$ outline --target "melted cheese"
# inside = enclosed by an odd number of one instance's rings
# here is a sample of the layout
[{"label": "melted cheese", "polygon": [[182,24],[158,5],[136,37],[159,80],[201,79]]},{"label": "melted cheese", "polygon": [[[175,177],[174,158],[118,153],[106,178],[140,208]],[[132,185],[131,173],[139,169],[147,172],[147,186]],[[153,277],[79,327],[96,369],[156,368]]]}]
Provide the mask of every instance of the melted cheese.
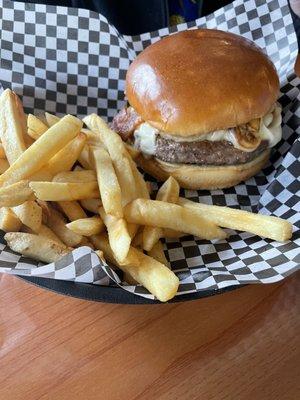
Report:
[{"label": "melted cheese", "polygon": [[[280,141],[282,136],[281,123],[281,106],[277,103],[275,103],[269,112],[261,118],[260,127],[258,134],[262,140],[267,140],[269,144],[269,147],[273,147]],[[225,130],[219,130],[205,134],[186,137],[176,135],[172,135],[164,133],[162,137],[178,142],[191,142],[208,140],[206,141],[229,141],[236,148],[245,151],[253,151],[242,147],[238,142],[233,128]],[[146,122],[141,124],[134,132],[134,146],[146,155],[154,155],[155,153],[156,136],[161,132]]]}]

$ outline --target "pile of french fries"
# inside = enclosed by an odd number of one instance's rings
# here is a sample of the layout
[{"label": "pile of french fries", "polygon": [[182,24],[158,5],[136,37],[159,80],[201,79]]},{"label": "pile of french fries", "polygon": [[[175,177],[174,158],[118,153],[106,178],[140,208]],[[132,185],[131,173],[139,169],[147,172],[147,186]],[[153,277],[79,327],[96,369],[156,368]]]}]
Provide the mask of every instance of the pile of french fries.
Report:
[{"label": "pile of french fries", "polygon": [[279,241],[285,241],[292,236],[292,227],[290,223],[281,219],[228,208],[195,203],[179,196],[179,185],[172,176],[160,187],[155,200],[150,198],[150,187],[139,171],[134,160],[138,153],[124,143],[121,139],[99,116],[92,114],[82,120],[70,115],[59,118],[48,113],[37,116],[30,114],[26,116],[18,96],[7,88],[0,97],[0,229],[6,232],[5,239],[12,250],[37,260],[48,263],[56,261],[76,247],[89,246],[96,251],[99,257],[120,268],[125,274],[126,281],[131,284],[140,283],[161,301],[167,301],[176,295],[179,283],[177,276],[171,271],[164,254],[161,238],[178,238],[183,235],[190,234],[206,239],[225,239],[227,235],[223,228],[229,228],[249,232]]}]

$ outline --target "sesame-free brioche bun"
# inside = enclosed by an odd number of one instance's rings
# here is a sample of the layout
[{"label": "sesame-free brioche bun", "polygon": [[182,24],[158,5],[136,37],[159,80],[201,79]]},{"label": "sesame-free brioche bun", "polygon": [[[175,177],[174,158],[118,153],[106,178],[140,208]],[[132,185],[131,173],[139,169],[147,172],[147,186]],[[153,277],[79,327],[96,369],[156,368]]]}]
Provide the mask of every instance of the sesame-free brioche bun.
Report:
[{"label": "sesame-free brioche bun", "polygon": [[126,80],[126,95],[129,103],[144,120],[164,133],[180,135],[184,137],[202,134],[217,130],[238,126],[265,115],[276,100],[279,90],[279,80],[275,69],[272,63],[264,53],[253,43],[242,37],[234,34],[216,30],[204,29],[197,29],[182,32],[169,36],[147,47],[132,63],[127,73]]},{"label": "sesame-free brioche bun", "polygon": [[234,186],[241,182],[246,180],[255,175],[265,166],[269,158],[270,150],[266,149],[250,162],[243,164],[218,166],[182,164],[173,164],[164,162],[155,158],[145,158],[141,153],[135,160],[138,165],[146,172],[160,181],[164,181],[170,176],[174,177],[182,188],[196,190],[202,189],[207,190],[221,189]]}]

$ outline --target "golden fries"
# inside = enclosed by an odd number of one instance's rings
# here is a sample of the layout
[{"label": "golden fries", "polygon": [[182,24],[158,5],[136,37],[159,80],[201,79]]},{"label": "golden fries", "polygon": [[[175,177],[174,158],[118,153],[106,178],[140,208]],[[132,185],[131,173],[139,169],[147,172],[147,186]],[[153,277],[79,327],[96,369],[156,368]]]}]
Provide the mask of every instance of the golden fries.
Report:
[{"label": "golden fries", "polygon": [[163,232],[163,237],[166,238],[179,239],[181,237],[186,235],[185,233],[176,231],[171,229],[164,229]]},{"label": "golden fries", "polygon": [[44,223],[48,222],[47,221],[49,217],[50,219],[51,211],[50,207],[46,201],[41,200],[37,199],[36,201],[39,206],[41,207],[42,211],[42,222]]},{"label": "golden fries", "polygon": [[113,163],[120,187],[121,187],[123,205],[127,204],[133,199],[137,198],[135,181],[130,164],[128,154],[120,136],[111,130],[103,120],[95,114],[91,114],[83,119],[84,123],[93,131],[99,134],[100,139],[108,151]]},{"label": "golden fries", "polygon": [[176,275],[167,267],[153,258],[146,255],[140,251],[132,247],[130,247],[128,254],[124,261],[121,263],[114,257],[114,253],[110,247],[109,243],[105,235],[92,236],[91,239],[95,247],[103,251],[105,257],[112,263],[116,265],[125,272],[129,274],[132,278],[148,289],[151,293],[155,295],[158,300],[165,302],[172,298],[176,293],[179,285],[179,281]]},{"label": "golden fries", "polygon": [[53,177],[53,182],[78,183],[95,182],[97,181],[97,177],[95,171],[91,170],[80,170],[76,171],[71,171],[61,172]]},{"label": "golden fries", "polygon": [[2,144],[1,142],[0,145],[0,159],[6,159],[6,156],[3,145]]},{"label": "golden fries", "polygon": [[90,147],[89,145],[85,145],[82,150],[78,158],[78,160],[82,166],[83,168],[88,169],[93,169],[93,167],[92,163],[90,159]]},{"label": "golden fries", "polygon": [[86,136],[80,132],[76,137],[65,146],[53,157],[50,160],[46,165],[29,177],[31,181],[51,181],[54,176],[62,172],[66,172],[70,170],[73,166],[77,160],[85,144],[86,140]]},{"label": "golden fries", "polygon": [[27,233],[17,232],[11,232],[5,234],[4,238],[7,242],[8,245],[12,250],[22,254],[22,255],[41,261],[48,263],[55,262],[71,251],[72,249],[62,245],[45,237]]},{"label": "golden fries", "polygon": [[18,232],[20,229],[22,224],[20,220],[19,219],[10,208],[6,207],[2,207],[1,209],[0,207],[0,229],[4,231],[5,232]]},{"label": "golden fries", "polygon": [[45,167],[53,176],[61,172],[67,171],[71,170],[71,169],[77,160],[85,144],[86,140],[86,136],[80,132],[77,136],[64,147],[53,157],[52,157],[48,163]]},{"label": "golden fries", "polygon": [[42,208],[34,201],[28,201],[18,206],[13,207],[13,211],[17,216],[23,224],[27,226],[35,232],[39,232],[42,222]]},{"label": "golden fries", "polygon": [[64,244],[59,238],[50,228],[45,225],[42,224],[40,227],[38,234],[40,236],[42,236],[60,244],[64,246]]},{"label": "golden fries", "polygon": [[0,188],[0,207],[6,206],[11,207],[19,205],[25,202],[25,201],[34,199],[34,195],[32,190],[29,186],[29,181],[23,180],[11,185]]},{"label": "golden fries", "polygon": [[0,176],[0,184],[9,184],[17,182],[31,175],[42,167],[62,148],[79,133],[82,126],[81,121],[74,117],[69,115],[67,115],[60,120],[57,124],[50,128],[35,142],[26,150],[18,158],[5,173]]},{"label": "golden fries", "polygon": [[154,226],[176,230],[207,239],[224,239],[226,236],[225,232],[208,220],[200,216],[196,213],[181,206],[156,200],[136,199],[124,208],[124,215],[127,221],[143,225]]},{"label": "golden fries", "polygon": [[133,160],[129,157],[128,158],[132,172],[135,181],[136,189],[136,198],[143,198],[147,199],[150,198],[150,195],[148,187],[142,175],[138,170],[137,166]]},{"label": "golden fries", "polygon": [[7,160],[3,158],[4,159],[0,159],[0,174],[2,174],[9,168],[9,164]]},{"label": "golden fries", "polygon": [[126,257],[128,253],[131,241],[131,237],[128,232],[126,222],[123,218],[119,219],[111,215],[106,214],[103,208],[99,208],[99,212],[102,219],[107,228],[109,240],[109,243],[114,253],[116,258],[119,262],[123,262]]},{"label": "golden fries", "polygon": [[0,95],[0,136],[5,153],[9,164],[14,163],[26,149],[24,138],[26,131],[26,126],[25,117],[22,104],[17,95],[9,89],[7,89]]},{"label": "golden fries", "polygon": [[44,133],[48,130],[48,126],[38,118],[35,116],[31,114],[29,114],[27,120],[27,132],[29,136],[35,140],[36,140]]},{"label": "golden fries", "polygon": [[80,219],[86,218],[87,216],[85,212],[78,202],[74,201],[59,201],[58,204],[61,209],[68,218],[70,221],[74,221]]},{"label": "golden fries", "polygon": [[103,206],[105,213],[113,215],[118,218],[121,218],[123,215],[121,189],[119,184],[110,158],[107,152],[104,148],[94,148],[92,152],[92,157],[94,161],[97,174],[98,184]]},{"label": "golden fries", "polygon": [[59,238],[66,246],[73,247],[77,246],[82,240],[82,236],[72,231],[66,227],[66,221],[62,215],[62,214],[57,211],[53,209],[51,211],[51,218],[48,219],[47,225]]},{"label": "golden fries", "polygon": [[104,228],[104,224],[100,217],[94,216],[94,217],[79,219],[76,220],[67,224],[66,225],[67,228],[80,235],[85,236],[89,236],[96,235],[100,233],[101,233]]},{"label": "golden fries", "polygon": [[45,118],[47,123],[49,127],[51,127],[56,124],[56,123],[60,121],[60,118],[50,113],[46,112],[45,113]]},{"label": "golden fries", "polygon": [[84,199],[80,201],[81,206],[86,210],[91,212],[98,215],[99,209],[102,205],[102,203],[100,199],[99,198],[97,199]]},{"label": "golden fries", "polygon": [[48,201],[69,201],[86,199],[99,197],[99,193],[98,189],[97,182],[87,182],[83,185],[82,183],[72,183],[50,182],[31,182],[29,185],[34,192],[36,197],[41,200]]},{"label": "golden fries", "polygon": [[[167,181],[161,186],[157,194],[156,199],[162,201],[173,203],[177,203],[179,198],[179,194],[180,188],[177,182],[173,177],[169,177]],[[143,247],[145,251],[150,251],[163,235],[163,230],[162,228],[146,226],[143,232]]]},{"label": "golden fries", "polygon": [[195,212],[199,215],[205,215],[205,218],[214,223],[225,228],[250,232],[260,236],[269,238],[278,241],[285,241],[291,238],[292,234],[292,225],[287,221],[277,217],[251,213],[246,211],[238,210],[227,207],[215,206],[197,203],[188,200],[180,197],[179,203],[187,209],[193,210]]},{"label": "golden fries", "polygon": [[165,256],[162,243],[160,242],[162,241],[157,241],[150,251],[148,251],[148,255],[152,257],[156,260],[163,264],[169,268],[169,264]]},{"label": "golden fries", "polygon": [[28,227],[24,225],[22,226],[21,231],[25,233],[28,233],[36,235],[45,237],[46,238],[56,242],[63,246],[66,246],[50,228],[43,224],[40,227],[38,234],[33,231]]},{"label": "golden fries", "polygon": [[79,133],[76,137],[60,150],[55,156],[51,158],[49,162],[37,172],[30,176],[30,181],[51,181],[53,177],[57,174],[61,172],[69,171],[73,166],[77,160],[78,157],[83,148],[86,141],[85,134]]}]

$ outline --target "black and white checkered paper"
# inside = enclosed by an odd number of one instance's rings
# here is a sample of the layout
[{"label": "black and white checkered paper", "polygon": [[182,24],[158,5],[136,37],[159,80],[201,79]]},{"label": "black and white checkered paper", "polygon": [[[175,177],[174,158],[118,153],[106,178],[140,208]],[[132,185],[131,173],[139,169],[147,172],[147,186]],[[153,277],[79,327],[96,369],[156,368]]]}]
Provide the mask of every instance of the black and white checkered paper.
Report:
[{"label": "black and white checkered paper", "polygon": [[[257,43],[269,56],[276,66],[281,82],[281,96],[279,100],[283,107],[283,138],[273,151],[269,165],[255,177],[230,189],[213,191],[183,191],[183,195],[193,200],[209,204],[224,205],[278,216],[290,220],[294,226],[293,240],[285,243],[280,243],[258,237],[248,233],[232,232],[228,240],[207,241],[188,236],[175,240],[166,240],[165,251],[172,268],[180,280],[179,295],[209,289],[213,290],[248,283],[270,283],[278,281],[300,268],[300,183],[299,179],[300,171],[300,80],[292,73],[297,53],[297,40],[288,6],[287,0],[238,0],[208,16],[192,22],[133,37],[120,35],[103,16],[87,10],[14,2],[0,0],[0,83],[4,88],[9,87],[21,96],[26,111],[35,113],[46,111],[57,114],[69,113],[82,117],[94,111],[109,120],[124,104],[124,85],[126,72],[130,63],[145,47],[166,35],[187,29],[200,28],[215,28],[239,34]],[[87,247],[76,249],[57,263],[42,265],[11,251],[5,244],[2,237],[0,248],[0,272],[31,276],[36,276],[102,285],[118,285],[131,292],[144,297],[153,298],[142,286],[129,286],[121,280],[122,275],[108,266],[99,263],[97,255]]]}]

